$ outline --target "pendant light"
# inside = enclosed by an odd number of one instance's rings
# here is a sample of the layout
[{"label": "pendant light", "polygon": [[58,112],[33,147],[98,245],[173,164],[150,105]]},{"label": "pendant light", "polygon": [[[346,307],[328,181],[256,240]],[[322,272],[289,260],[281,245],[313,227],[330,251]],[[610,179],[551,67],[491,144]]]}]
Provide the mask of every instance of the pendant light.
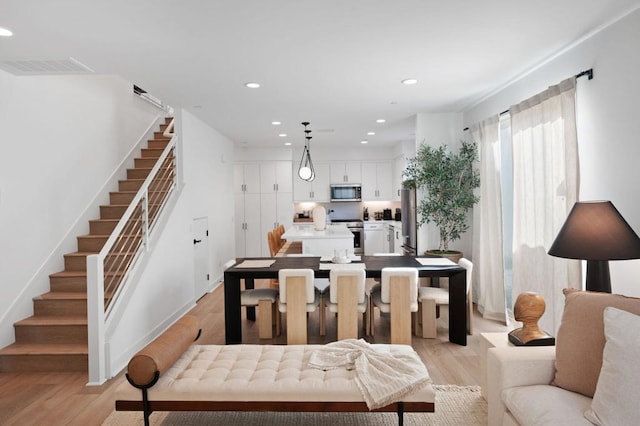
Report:
[{"label": "pendant light", "polygon": [[301,123],[305,128],[305,144],[300,163],[298,173],[299,177],[303,180],[311,182],[315,179],[315,172],[310,155],[310,144],[311,136],[309,136],[312,130],[307,130],[307,126],[309,125],[309,122],[303,122]]}]

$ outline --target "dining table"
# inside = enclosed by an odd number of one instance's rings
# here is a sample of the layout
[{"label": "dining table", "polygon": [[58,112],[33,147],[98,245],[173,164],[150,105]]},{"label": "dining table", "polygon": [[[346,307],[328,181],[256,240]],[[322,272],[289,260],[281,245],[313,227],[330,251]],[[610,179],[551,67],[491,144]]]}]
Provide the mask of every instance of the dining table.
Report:
[{"label": "dining table", "polygon": [[[235,263],[224,271],[225,344],[242,344],[242,322],[240,298],[242,280],[246,289],[254,288],[254,279],[277,279],[279,269],[313,269],[315,278],[329,278],[331,262],[323,262],[319,256],[284,256],[268,258],[238,258]],[[449,341],[466,347],[467,341],[467,315],[466,270],[458,265],[453,263],[449,264],[430,261],[434,258],[427,256],[405,256],[361,256],[355,263],[363,263],[367,278],[380,278],[382,269],[390,267],[411,267],[417,269],[420,277],[449,277]],[[255,321],[255,311],[251,308],[247,308],[247,319]]]}]

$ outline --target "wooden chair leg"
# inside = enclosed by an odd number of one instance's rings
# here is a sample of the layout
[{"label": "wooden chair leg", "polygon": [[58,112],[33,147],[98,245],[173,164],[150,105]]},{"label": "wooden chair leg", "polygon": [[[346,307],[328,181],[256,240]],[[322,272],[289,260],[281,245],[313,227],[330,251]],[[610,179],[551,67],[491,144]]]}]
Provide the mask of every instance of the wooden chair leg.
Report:
[{"label": "wooden chair leg", "polygon": [[269,300],[260,300],[258,303],[258,333],[260,339],[269,339],[273,338],[272,330],[273,322],[273,303]]},{"label": "wooden chair leg", "polygon": [[424,299],[421,301],[422,319],[422,338],[437,338],[436,310],[436,305],[435,300],[429,299]]},{"label": "wooden chair leg", "polygon": [[280,336],[281,334],[281,314],[279,310],[278,304],[277,300],[273,305],[273,312],[274,320],[276,331],[276,336]]}]

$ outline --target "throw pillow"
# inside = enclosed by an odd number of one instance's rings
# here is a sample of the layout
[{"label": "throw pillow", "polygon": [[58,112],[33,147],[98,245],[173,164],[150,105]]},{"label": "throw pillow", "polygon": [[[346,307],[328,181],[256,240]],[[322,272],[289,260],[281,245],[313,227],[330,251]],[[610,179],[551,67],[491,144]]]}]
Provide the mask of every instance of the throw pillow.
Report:
[{"label": "throw pillow", "polygon": [[637,425],[640,418],[640,406],[636,400],[640,394],[640,368],[637,368],[637,362],[640,357],[640,317],[619,309],[607,307],[604,314],[605,337],[606,341],[603,354],[603,361],[596,389],[590,409],[585,412],[586,418],[597,425]]},{"label": "throw pillow", "polygon": [[603,312],[606,307],[610,306],[640,315],[640,299],[613,294],[565,289],[565,305],[562,319],[556,339],[556,372],[552,384],[568,390],[580,393],[593,398],[602,363],[602,355],[605,343]]}]

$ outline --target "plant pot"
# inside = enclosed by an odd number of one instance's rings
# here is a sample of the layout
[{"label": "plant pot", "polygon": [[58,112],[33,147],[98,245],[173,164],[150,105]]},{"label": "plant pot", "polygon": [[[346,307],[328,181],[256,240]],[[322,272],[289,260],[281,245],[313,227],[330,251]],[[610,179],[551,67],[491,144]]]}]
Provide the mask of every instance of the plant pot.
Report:
[{"label": "plant pot", "polygon": [[437,256],[441,257],[446,258],[457,264],[463,256],[463,252],[459,251],[452,250],[442,251],[435,249],[433,250],[428,250],[423,254],[428,255]]}]

